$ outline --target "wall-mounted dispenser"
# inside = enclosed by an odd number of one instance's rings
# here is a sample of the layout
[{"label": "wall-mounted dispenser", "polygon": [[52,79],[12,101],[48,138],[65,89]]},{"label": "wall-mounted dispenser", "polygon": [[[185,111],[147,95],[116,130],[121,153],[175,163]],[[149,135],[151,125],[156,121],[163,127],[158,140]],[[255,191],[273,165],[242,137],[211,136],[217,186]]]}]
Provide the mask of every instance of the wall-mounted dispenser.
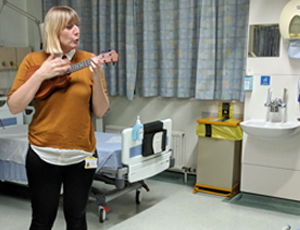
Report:
[{"label": "wall-mounted dispenser", "polygon": [[285,6],[282,11],[280,17],[280,21],[279,26],[281,35],[283,39],[289,39],[287,40],[294,39],[300,39],[300,0],[290,0]]},{"label": "wall-mounted dispenser", "polygon": [[246,75],[244,79],[244,91],[252,91],[253,85],[253,75]]}]

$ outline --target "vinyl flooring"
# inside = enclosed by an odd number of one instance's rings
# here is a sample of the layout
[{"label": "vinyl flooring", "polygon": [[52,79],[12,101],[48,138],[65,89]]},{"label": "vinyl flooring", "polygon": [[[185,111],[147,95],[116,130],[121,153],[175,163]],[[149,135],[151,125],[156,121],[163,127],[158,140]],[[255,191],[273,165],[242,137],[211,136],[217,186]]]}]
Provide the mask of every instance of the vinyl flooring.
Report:
[{"label": "vinyl flooring", "polygon": [[[184,181],[183,174],[171,172],[165,172],[146,181],[150,189],[149,193],[142,189],[142,201],[138,206],[136,203],[136,194],[135,190],[131,191],[108,202],[109,211],[103,224],[99,222],[98,207],[95,201],[92,199],[88,202],[87,211],[88,230],[162,230],[192,230],[196,229],[205,230],[230,230],[234,229],[243,230],[280,230],[287,225],[291,225],[291,230],[300,229],[300,202],[268,197],[251,194],[240,193],[233,198],[229,200],[224,197],[199,192],[194,194],[193,189],[195,179],[193,175],[189,176],[186,182]],[[29,228],[31,215],[30,196],[27,187],[0,181],[0,230],[25,230]],[[61,230],[65,229],[65,223],[61,207],[60,206],[53,230]],[[105,191],[109,191],[114,188],[99,182],[95,182],[94,186]]]}]

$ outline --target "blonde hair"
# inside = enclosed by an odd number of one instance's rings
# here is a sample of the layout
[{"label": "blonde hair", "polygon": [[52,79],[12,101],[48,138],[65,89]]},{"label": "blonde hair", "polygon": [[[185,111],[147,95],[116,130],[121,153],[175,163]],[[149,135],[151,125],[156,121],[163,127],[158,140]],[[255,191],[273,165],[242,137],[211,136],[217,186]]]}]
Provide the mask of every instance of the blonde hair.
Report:
[{"label": "blonde hair", "polygon": [[63,52],[61,48],[60,43],[58,36],[59,32],[70,24],[79,24],[79,18],[76,12],[71,8],[67,6],[55,6],[50,9],[47,13],[45,17],[44,24],[43,38],[44,50],[47,53],[61,54]]}]

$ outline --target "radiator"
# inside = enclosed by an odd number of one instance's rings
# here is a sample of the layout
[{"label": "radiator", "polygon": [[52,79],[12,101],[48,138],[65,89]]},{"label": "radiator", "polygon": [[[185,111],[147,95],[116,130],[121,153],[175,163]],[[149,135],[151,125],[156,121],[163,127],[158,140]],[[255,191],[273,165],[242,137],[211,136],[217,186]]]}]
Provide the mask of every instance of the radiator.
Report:
[{"label": "radiator", "polygon": [[186,151],[185,146],[186,148],[185,141],[185,133],[180,131],[172,131],[172,136],[171,147],[173,150],[173,155],[175,159],[175,164],[174,169],[182,170],[185,166],[186,164]]},{"label": "radiator", "polygon": [[108,133],[112,133],[121,134],[123,130],[127,128],[128,127],[123,126],[113,125],[106,125],[105,128],[105,132]]},{"label": "radiator", "polygon": [[[173,150],[173,156],[175,159],[175,164],[173,169],[179,170],[182,171],[186,164],[186,147],[185,143],[186,143],[185,137],[185,133],[180,131],[172,131],[172,134],[171,147]],[[120,133],[127,127],[123,126],[111,125],[106,125],[105,128],[105,132],[110,133]]]}]

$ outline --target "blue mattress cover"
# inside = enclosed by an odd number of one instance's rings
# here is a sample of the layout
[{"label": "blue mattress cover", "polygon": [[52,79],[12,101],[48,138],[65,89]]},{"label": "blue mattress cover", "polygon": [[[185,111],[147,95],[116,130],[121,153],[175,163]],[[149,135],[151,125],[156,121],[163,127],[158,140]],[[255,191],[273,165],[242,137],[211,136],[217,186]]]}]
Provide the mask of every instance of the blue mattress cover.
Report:
[{"label": "blue mattress cover", "polygon": [[109,133],[95,132],[95,136],[97,141],[96,150],[97,148],[98,158],[98,170],[101,168],[107,168],[115,170],[122,167],[123,166],[121,161],[122,139],[122,135],[120,134]]},{"label": "blue mattress cover", "polygon": [[26,169],[24,164],[20,164],[15,162],[10,161],[0,160],[0,180],[4,180],[2,181],[9,180],[14,180],[23,181],[27,181]]}]

